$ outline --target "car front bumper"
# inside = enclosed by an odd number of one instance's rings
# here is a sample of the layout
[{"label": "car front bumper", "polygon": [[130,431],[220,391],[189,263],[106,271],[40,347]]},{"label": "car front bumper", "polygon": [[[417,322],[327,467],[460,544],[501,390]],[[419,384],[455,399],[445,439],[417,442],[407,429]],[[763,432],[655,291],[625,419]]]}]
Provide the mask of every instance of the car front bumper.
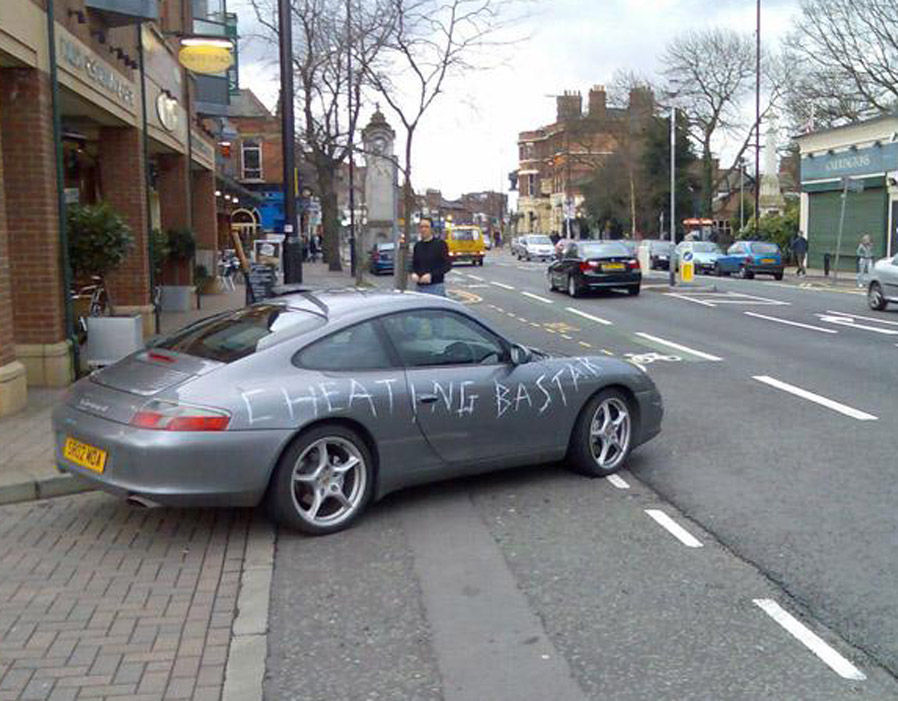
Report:
[{"label": "car front bumper", "polygon": [[635,394],[639,407],[639,430],[636,445],[643,444],[660,434],[664,411],[661,394],[655,389]]},{"label": "car front bumper", "polygon": [[[52,412],[56,463],[60,470],[88,480],[104,491],[120,497],[140,496],[158,503],[175,506],[254,506],[259,503],[266,489],[273,466],[292,435],[288,430],[231,431],[213,432],[174,432],[140,429],[89,414],[62,404]],[[67,436],[107,452],[105,470],[100,474],[63,458],[63,449]]]}]

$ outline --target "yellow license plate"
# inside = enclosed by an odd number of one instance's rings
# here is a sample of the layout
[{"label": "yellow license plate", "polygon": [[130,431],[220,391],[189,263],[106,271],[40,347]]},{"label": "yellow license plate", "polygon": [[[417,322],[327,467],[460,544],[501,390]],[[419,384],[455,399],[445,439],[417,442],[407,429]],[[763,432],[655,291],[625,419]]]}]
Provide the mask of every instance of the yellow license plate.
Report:
[{"label": "yellow license plate", "polygon": [[763,259],[761,260],[762,264],[773,264],[776,262],[775,259],[769,258],[767,259]]},{"label": "yellow license plate", "polygon": [[624,263],[604,263],[601,268],[606,271],[611,270],[624,270],[625,268]]},{"label": "yellow license plate", "polygon": [[106,451],[84,443],[67,436],[63,451],[64,458],[80,466],[98,473],[103,473],[107,455]]}]

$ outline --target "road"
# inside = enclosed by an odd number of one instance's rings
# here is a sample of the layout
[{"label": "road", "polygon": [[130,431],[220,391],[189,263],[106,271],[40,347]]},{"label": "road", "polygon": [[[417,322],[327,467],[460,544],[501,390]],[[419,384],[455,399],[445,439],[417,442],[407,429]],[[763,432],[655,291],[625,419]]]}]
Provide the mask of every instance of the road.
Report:
[{"label": "road", "polygon": [[612,354],[645,365],[665,395],[666,413],[663,435],[635,453],[621,480],[586,480],[549,465],[400,492],[382,501],[353,530],[320,540],[280,534],[275,567],[266,693],[269,698],[816,698],[898,698],[898,590],[896,490],[891,473],[895,460],[898,313],[873,314],[853,291],[824,291],[771,282],[699,278],[700,287],[671,292],[661,278],[648,280],[639,298],[613,293],[575,299],[546,290],[543,266],[515,261],[502,253],[490,255],[484,267],[453,270],[450,288],[508,336],[531,345],[568,354]]}]

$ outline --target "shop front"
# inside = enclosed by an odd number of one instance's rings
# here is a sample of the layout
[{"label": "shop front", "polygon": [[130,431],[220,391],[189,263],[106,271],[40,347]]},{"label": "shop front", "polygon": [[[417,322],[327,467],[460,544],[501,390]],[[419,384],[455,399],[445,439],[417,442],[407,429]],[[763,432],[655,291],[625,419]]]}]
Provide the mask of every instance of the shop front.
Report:
[{"label": "shop front", "polygon": [[801,230],[808,239],[809,266],[823,269],[834,266],[838,252],[839,269],[853,271],[857,264],[856,249],[862,236],[869,235],[877,258],[898,253],[898,117],[881,117],[867,122],[811,133],[798,138],[801,155]]}]

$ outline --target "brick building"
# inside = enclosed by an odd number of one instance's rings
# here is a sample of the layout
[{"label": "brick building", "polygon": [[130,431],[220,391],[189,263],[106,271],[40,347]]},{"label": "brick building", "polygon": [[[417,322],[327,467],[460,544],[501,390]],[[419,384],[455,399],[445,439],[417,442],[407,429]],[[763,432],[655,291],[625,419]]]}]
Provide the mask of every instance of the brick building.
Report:
[{"label": "brick building", "polygon": [[565,219],[575,219],[583,202],[582,186],[606,157],[614,153],[622,141],[650,117],[654,110],[654,99],[650,90],[643,88],[631,89],[627,107],[609,107],[604,86],[595,86],[588,93],[587,111],[583,112],[582,97],[579,92],[568,91],[556,97],[556,121],[534,130],[520,132],[518,137],[519,165],[516,175],[518,194],[519,233],[564,233]]},{"label": "brick building", "polygon": [[[176,34],[191,33],[194,20],[190,0],[51,0],[1,0],[0,5],[0,416],[24,406],[28,386],[63,386],[73,379],[71,328],[73,324],[62,262],[61,203],[108,201],[130,225],[136,245],[126,261],[108,280],[116,312],[142,314],[146,333],[151,331],[152,313],[149,262],[149,230],[189,226],[197,236],[198,261],[214,260],[216,253],[215,216],[215,144],[199,126],[191,110],[192,77],[178,64]],[[62,153],[62,166],[57,177],[56,152]],[[61,128],[54,131],[54,111]]]},{"label": "brick building", "polygon": [[[501,230],[507,214],[507,195],[501,192],[485,191],[462,194],[458,199],[452,200],[445,198],[439,189],[426,189],[423,195],[417,194],[415,198],[417,213],[433,217],[437,228],[441,227],[444,220],[451,216],[452,220],[457,224],[476,224],[486,233],[492,236],[496,230]],[[405,211],[400,200],[400,212]]]}]

